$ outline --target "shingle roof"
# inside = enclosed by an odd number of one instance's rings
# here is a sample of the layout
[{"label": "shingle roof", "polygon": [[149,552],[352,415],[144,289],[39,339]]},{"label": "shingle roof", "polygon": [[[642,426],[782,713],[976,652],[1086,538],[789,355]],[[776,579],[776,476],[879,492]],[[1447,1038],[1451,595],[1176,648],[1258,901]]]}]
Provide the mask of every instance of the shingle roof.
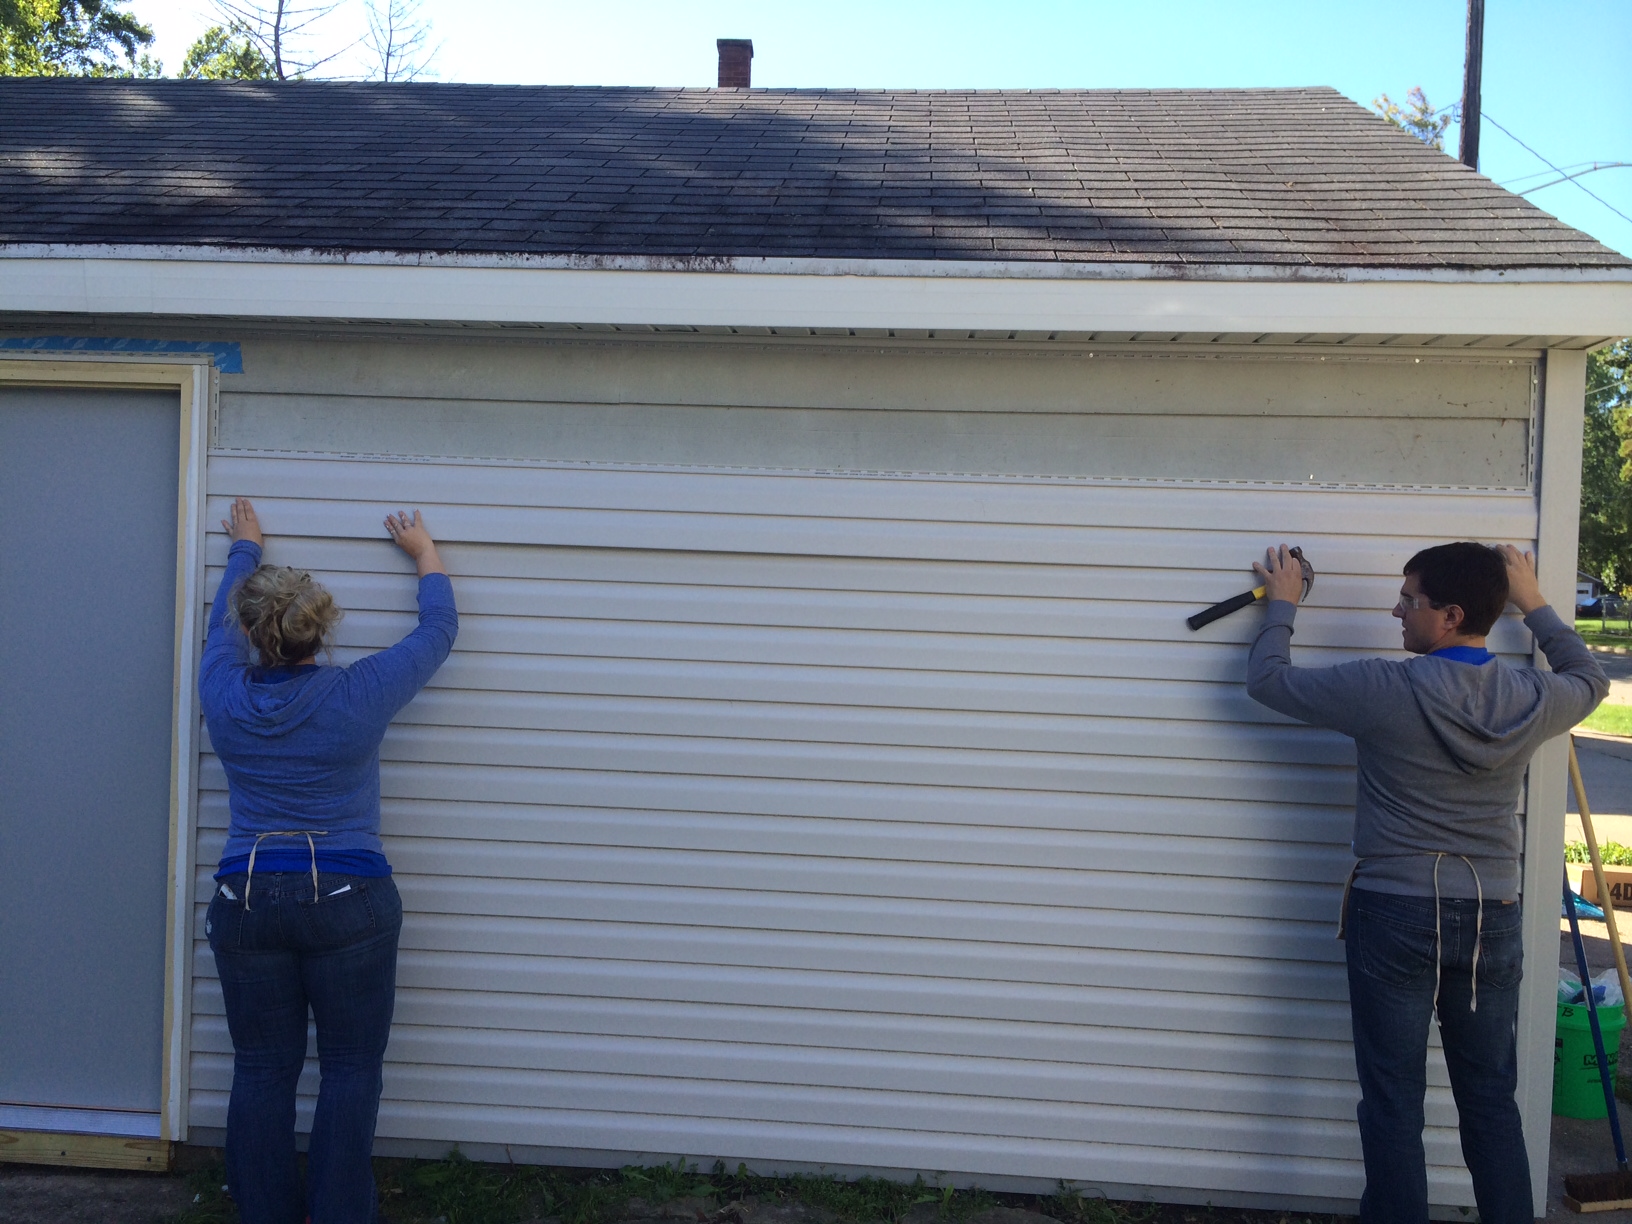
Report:
[{"label": "shingle roof", "polygon": [[520,253],[583,256],[788,257],[1486,269],[1632,267],[1632,262],[1396,129],[1331,89],[1028,91],[965,92],[657,89],[305,82],[288,84],[10,79],[0,82],[0,243],[196,244],[359,251]]}]

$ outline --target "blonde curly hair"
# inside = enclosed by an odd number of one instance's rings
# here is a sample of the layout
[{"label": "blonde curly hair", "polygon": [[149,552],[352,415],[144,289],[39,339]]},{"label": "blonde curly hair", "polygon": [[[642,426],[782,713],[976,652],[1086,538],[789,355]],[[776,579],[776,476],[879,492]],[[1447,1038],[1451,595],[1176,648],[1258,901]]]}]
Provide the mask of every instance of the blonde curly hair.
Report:
[{"label": "blonde curly hair", "polygon": [[232,597],[232,610],[257,654],[261,667],[289,667],[331,646],[333,630],[344,614],[329,592],[306,572],[283,566],[261,565],[239,585]]}]

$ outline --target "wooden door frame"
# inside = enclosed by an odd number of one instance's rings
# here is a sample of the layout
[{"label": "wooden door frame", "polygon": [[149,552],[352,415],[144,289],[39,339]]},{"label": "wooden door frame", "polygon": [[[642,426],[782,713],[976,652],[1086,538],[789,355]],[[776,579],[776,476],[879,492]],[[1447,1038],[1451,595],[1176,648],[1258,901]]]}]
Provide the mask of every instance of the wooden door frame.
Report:
[{"label": "wooden door frame", "polygon": [[52,354],[48,357],[8,352],[0,356],[0,386],[173,391],[177,396],[180,419],[177,488],[176,592],[170,785],[169,853],[159,1139],[155,1142],[103,1135],[53,1135],[42,1147],[44,1132],[0,1132],[0,1160],[152,1168],[157,1161],[167,1166],[170,1144],[186,1139],[187,1119],[194,852],[196,821],[199,712],[196,693],[202,642],[205,476],[208,429],[217,377],[209,354],[118,356]]}]

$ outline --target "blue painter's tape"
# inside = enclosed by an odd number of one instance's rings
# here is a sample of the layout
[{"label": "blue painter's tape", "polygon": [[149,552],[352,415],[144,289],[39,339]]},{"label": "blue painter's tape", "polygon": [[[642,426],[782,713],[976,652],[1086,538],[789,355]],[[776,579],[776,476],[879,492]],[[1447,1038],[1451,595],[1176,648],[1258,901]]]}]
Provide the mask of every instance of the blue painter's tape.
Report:
[{"label": "blue painter's tape", "polygon": [[131,338],[97,338],[52,336],[28,338],[0,338],[0,350],[17,350],[43,352],[133,353],[154,354],[210,354],[213,358],[215,367],[223,374],[241,374],[244,370],[239,342],[186,341]]}]

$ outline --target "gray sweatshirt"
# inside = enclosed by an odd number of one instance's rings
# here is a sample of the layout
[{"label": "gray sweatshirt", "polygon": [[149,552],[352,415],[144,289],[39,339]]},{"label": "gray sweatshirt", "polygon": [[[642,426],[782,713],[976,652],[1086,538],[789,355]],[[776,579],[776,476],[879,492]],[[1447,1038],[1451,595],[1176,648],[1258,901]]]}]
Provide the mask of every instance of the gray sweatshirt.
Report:
[{"label": "gray sweatshirt", "polygon": [[1447,897],[1474,897],[1479,889],[1459,855],[1471,860],[1486,899],[1510,901],[1519,897],[1521,836],[1516,810],[1520,786],[1532,753],[1546,740],[1571,728],[1595,708],[1608,692],[1608,680],[1578,635],[1545,605],[1524,618],[1553,670],[1509,667],[1496,658],[1480,665],[1431,655],[1404,660],[1370,659],[1324,668],[1294,667],[1289,659],[1295,604],[1271,601],[1249,657],[1248,694],[1259,703],[1303,721],[1342,732],[1356,740],[1358,770],[1353,849],[1359,860],[1354,886],[1386,893],[1433,896],[1435,856],[1443,851],[1438,892]]}]

